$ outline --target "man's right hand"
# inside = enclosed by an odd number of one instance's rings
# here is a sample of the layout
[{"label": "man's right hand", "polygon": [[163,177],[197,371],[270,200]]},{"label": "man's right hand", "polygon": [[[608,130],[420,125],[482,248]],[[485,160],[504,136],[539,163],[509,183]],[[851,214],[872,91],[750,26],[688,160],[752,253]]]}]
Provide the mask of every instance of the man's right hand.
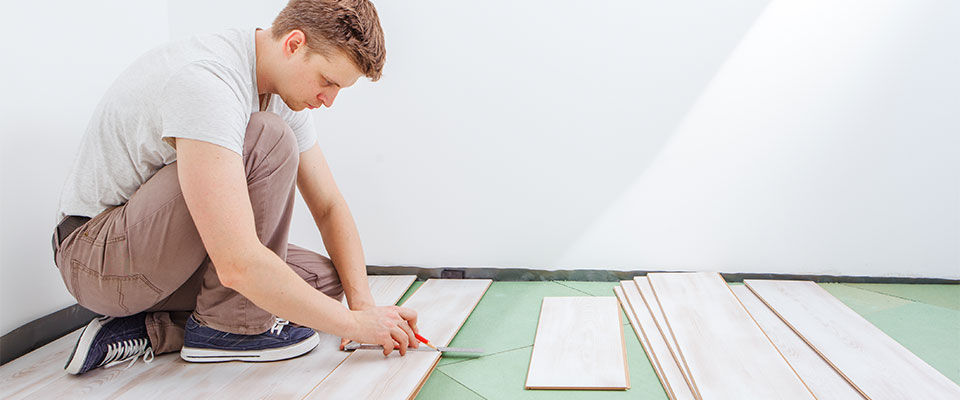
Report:
[{"label": "man's right hand", "polygon": [[358,311],[351,311],[357,323],[356,333],[350,338],[361,343],[378,344],[382,346],[384,355],[388,355],[396,348],[401,355],[405,355],[408,346],[416,348],[420,345],[414,334],[418,333],[416,311],[411,309],[397,306],[381,306]]}]

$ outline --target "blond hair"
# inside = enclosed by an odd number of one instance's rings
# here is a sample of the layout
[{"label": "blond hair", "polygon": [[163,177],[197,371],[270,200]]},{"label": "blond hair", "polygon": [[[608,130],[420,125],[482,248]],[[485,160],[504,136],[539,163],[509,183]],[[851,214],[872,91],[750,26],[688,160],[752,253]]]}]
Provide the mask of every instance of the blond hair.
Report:
[{"label": "blond hair", "polygon": [[306,44],[309,49],[327,55],[331,49],[337,49],[344,52],[354,63],[362,73],[373,81],[380,79],[385,61],[385,49],[383,33],[375,7],[369,0],[291,0],[275,19],[271,28],[274,39],[278,40],[293,30],[301,30],[306,37]]}]

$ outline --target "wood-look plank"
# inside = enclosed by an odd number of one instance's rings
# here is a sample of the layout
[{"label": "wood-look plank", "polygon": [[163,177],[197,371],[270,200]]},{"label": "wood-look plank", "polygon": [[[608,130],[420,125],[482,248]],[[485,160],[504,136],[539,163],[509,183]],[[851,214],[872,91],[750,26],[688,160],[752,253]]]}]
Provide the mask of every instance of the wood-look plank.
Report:
[{"label": "wood-look plank", "polygon": [[696,400],[672,355],[667,348],[664,339],[655,325],[652,316],[643,301],[634,281],[621,281],[621,286],[613,288],[621,302],[633,328],[650,360],[670,400]]},{"label": "wood-look plank", "polygon": [[[63,365],[79,335],[79,330],[39,349],[51,354],[39,358],[31,353],[0,368],[0,377],[9,370],[20,377],[35,376],[22,382],[32,382],[26,391],[4,384],[0,391],[0,398],[135,398],[139,399],[248,397],[263,398],[300,398],[308,392],[323,378],[350,354],[339,350],[340,338],[321,332],[321,342],[316,349],[298,358],[270,363],[242,363],[238,362],[205,364],[185,362],[175,353],[158,356],[149,364],[139,360],[130,367],[120,365],[109,368],[98,368],[79,376],[67,374],[63,371]],[[369,276],[369,283],[375,303],[379,305],[395,304],[417,277],[411,275],[399,276]]]},{"label": "wood-look plank", "polygon": [[960,387],[812,281],[744,280],[748,288],[866,397],[873,400],[898,399],[960,399]]},{"label": "wood-look plank", "polygon": [[[413,398],[440,358],[440,352],[410,351],[404,357],[395,352],[385,358],[380,350],[356,350],[305,398],[326,399],[406,399]],[[488,279],[429,279],[402,305],[417,311],[420,334],[440,346],[449,344],[481,298],[492,281]]]},{"label": "wood-look plank", "polygon": [[81,328],[7,363],[0,367],[0,398],[7,399],[20,399],[25,398],[38,389],[44,384],[64,374],[63,367],[80,334]]},{"label": "wood-look plank", "polygon": [[657,330],[663,338],[671,357],[677,365],[687,386],[695,397],[699,398],[699,394],[693,384],[688,371],[682,361],[675,341],[667,326],[665,317],[651,286],[647,276],[636,276],[634,280],[635,285],[643,300],[641,304],[645,306],[652,316],[655,326]]},{"label": "wood-look plank", "polygon": [[668,383],[652,349],[649,342],[643,333],[635,314],[629,302],[626,298],[623,289],[621,282],[621,286],[615,287],[613,289],[615,296],[624,312],[627,316],[629,322],[658,378],[661,382],[664,388],[666,393],[671,400],[676,400],[676,399]]},{"label": "wood-look plank", "polygon": [[754,294],[745,285],[730,285],[731,289],[764,332],[811,390],[819,400],[835,399],[842,400],[848,399],[864,400],[863,396],[852,386],[829,364],[807,344]]},{"label": "wood-look plank", "polygon": [[544,297],[543,300],[526,382],[526,389],[589,389],[624,390],[629,388],[629,383],[622,326],[616,298],[612,297]]},{"label": "wood-look plank", "polygon": [[654,273],[648,275],[654,293],[664,313],[668,327],[676,342],[682,361],[686,366],[702,399],[814,399],[813,395],[743,307],[718,273]]},{"label": "wood-look plank", "polygon": [[[268,398],[281,399],[302,398],[307,394],[327,375],[347,357],[350,353],[339,351],[340,338],[332,335],[321,333],[321,341],[315,350],[309,354],[314,357],[301,357],[279,365],[270,365],[280,363],[252,364],[249,369],[218,393],[223,397],[246,397],[262,399]],[[416,279],[416,275],[407,275],[385,276],[368,276],[369,284],[376,306],[395,305]],[[249,379],[253,375],[257,379]]]}]

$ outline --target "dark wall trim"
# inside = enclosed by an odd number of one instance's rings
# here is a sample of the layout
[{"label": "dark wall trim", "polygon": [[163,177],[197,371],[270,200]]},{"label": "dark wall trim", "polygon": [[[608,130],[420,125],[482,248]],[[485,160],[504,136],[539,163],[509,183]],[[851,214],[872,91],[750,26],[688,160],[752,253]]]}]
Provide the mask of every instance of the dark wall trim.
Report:
[{"label": "dark wall trim", "polygon": [[75,304],[28,323],[0,337],[0,366],[8,362],[47,344],[87,324],[96,314],[80,306]]},{"label": "dark wall trim", "polygon": [[[639,276],[657,272],[688,272],[683,271],[649,270],[617,271],[584,269],[570,270],[552,270],[513,268],[457,268],[453,267],[441,268],[428,268],[408,266],[367,266],[367,272],[372,275],[417,275],[418,279],[436,278],[457,275],[467,279],[492,279],[496,281],[538,281],[559,280],[592,281],[611,281],[628,280],[635,276]],[[747,279],[811,280],[820,283],[834,282],[851,283],[889,283],[912,284],[960,284],[960,279],[888,277],[850,276],[759,273],[720,273],[729,282],[735,282]]]},{"label": "dark wall trim", "polygon": [[[406,266],[367,266],[368,273],[372,275],[417,275],[418,279],[438,278],[491,279],[498,281],[538,281],[561,280],[592,281],[614,281],[625,280],[652,272],[677,272],[641,270],[630,271],[581,270],[549,270],[514,268],[429,268]],[[90,321],[96,314],[78,305],[73,305],[33,321],[10,332],[0,338],[0,365],[4,364],[65,335],[81,327]],[[745,279],[766,279],[811,280],[817,282],[935,284],[960,284],[960,280],[933,278],[880,277],[815,275],[738,273],[722,273],[723,277],[729,282],[741,281]]]}]

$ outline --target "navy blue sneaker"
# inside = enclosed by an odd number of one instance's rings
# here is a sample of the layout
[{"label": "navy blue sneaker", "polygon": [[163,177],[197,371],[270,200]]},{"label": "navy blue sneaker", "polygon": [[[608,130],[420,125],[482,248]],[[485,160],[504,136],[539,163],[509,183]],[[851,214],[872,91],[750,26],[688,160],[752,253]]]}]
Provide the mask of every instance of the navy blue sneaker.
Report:
[{"label": "navy blue sneaker", "polygon": [[82,331],[77,343],[70,355],[64,368],[68,373],[78,375],[102,366],[106,368],[129,360],[132,365],[142,354],[145,362],[150,363],[153,359],[153,353],[146,330],[144,312],[136,315],[125,317],[98,317],[91,321]]},{"label": "navy blue sneaker", "polygon": [[314,330],[304,327],[288,326],[288,321],[277,318],[271,329],[258,335],[246,335],[224,332],[199,324],[192,316],[186,321],[184,345],[180,353],[182,359],[192,362],[211,362],[240,361],[257,362],[283,360],[296,357],[308,353],[319,344],[320,337]]}]

